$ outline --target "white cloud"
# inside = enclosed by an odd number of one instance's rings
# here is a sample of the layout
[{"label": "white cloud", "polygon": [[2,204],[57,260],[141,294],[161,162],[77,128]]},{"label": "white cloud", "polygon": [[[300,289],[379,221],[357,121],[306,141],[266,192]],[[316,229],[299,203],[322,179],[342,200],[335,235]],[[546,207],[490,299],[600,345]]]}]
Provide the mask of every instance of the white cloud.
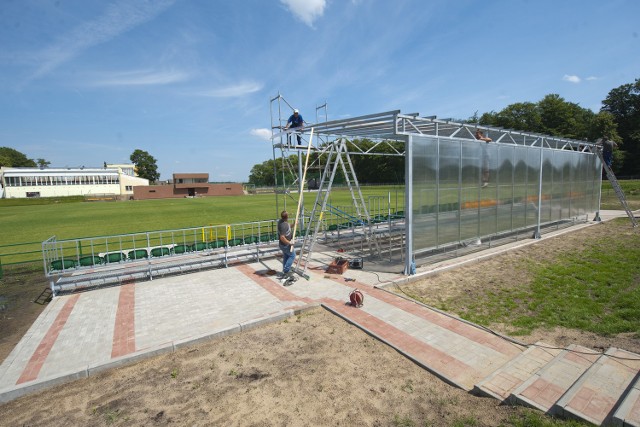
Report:
[{"label": "white cloud", "polygon": [[184,81],[189,78],[189,74],[181,71],[163,71],[141,70],[134,70],[125,72],[115,73],[109,75],[92,83],[93,86],[135,86],[164,85]]},{"label": "white cloud", "polygon": [[585,79],[585,80],[590,81],[598,80],[598,77],[592,76],[590,76]]},{"label": "white cloud", "polygon": [[324,10],[326,6],[326,0],[281,0],[281,3],[285,5],[297,18],[310,27],[312,27],[315,20],[323,16]]},{"label": "white cloud", "polygon": [[271,135],[272,137],[271,131],[265,128],[260,128],[256,129],[252,129],[250,133],[253,135],[265,140],[271,140]]},{"label": "white cloud", "polygon": [[201,92],[198,94],[202,96],[213,97],[238,97],[252,93],[256,92],[262,89],[263,85],[259,83],[253,82],[244,82],[237,85],[230,86],[216,89],[208,91]]},{"label": "white cloud", "polygon": [[35,79],[47,74],[66,62],[79,55],[84,51],[96,45],[109,41],[130,30],[153,19],[173,4],[176,0],[162,0],[158,1],[144,0],[122,0],[114,4],[108,6],[104,14],[96,19],[84,23],[57,38],[55,42],[38,55],[39,68],[34,72],[29,80]]},{"label": "white cloud", "polygon": [[566,74],[563,76],[563,80],[566,81],[573,83],[580,83],[581,81],[580,77],[579,77],[575,75],[569,75]]}]

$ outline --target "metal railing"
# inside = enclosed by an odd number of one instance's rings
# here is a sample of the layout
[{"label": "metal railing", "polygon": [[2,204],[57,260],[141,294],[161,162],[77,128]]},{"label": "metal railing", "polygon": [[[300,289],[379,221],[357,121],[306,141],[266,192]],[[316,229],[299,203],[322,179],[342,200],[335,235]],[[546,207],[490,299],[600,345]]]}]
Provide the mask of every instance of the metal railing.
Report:
[{"label": "metal railing", "polygon": [[54,236],[41,243],[42,257],[45,275],[50,281],[50,285],[54,294],[63,290],[74,290],[97,287],[106,284],[120,283],[130,279],[140,279],[151,280],[155,276],[187,271],[183,266],[190,265],[190,269],[213,268],[227,265],[230,259],[242,256],[257,258],[267,253],[270,246],[272,250],[277,248],[277,221],[272,220],[236,224],[208,226],[117,235],[58,240]]}]

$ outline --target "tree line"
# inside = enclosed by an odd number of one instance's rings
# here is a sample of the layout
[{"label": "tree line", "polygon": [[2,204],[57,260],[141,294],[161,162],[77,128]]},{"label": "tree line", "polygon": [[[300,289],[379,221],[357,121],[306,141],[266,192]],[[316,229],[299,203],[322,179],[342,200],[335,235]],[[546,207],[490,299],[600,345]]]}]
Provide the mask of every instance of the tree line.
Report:
[{"label": "tree line", "polygon": [[[492,111],[458,121],[521,131],[595,142],[598,138],[605,137],[615,141],[619,148],[614,154],[613,170],[620,177],[640,177],[640,164],[638,160],[640,152],[640,79],[636,79],[634,83],[625,84],[610,91],[603,101],[600,111],[596,113],[575,103],[568,102],[557,94],[549,94],[537,102],[522,102],[511,104],[498,112]],[[365,156],[357,155],[351,158],[360,183],[384,183],[389,184],[404,183],[404,157]],[[274,172],[274,159],[252,166],[248,182],[260,186],[275,186]],[[286,182],[293,182],[294,176],[286,176],[289,172],[280,159],[276,159],[275,168],[280,184],[284,173]],[[307,172],[309,178],[318,178],[321,171],[317,168]],[[358,145],[368,149],[373,143],[366,140],[357,140]],[[295,154],[286,159],[296,168],[298,160]],[[312,159],[318,162],[317,152]],[[319,164],[324,164],[322,156]],[[403,151],[404,147],[395,147]],[[390,142],[391,145],[402,143]],[[341,182],[339,175],[336,182]]]}]

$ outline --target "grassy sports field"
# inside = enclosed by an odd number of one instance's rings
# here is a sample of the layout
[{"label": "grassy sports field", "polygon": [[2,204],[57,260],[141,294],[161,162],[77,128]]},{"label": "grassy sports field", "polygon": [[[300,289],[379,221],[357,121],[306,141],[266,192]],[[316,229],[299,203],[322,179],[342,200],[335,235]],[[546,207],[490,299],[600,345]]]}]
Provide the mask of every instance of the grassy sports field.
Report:
[{"label": "grassy sports field", "polygon": [[[115,202],[85,202],[81,196],[57,199],[0,199],[0,227],[2,238],[0,242],[0,255],[31,250],[29,255],[20,259],[37,259],[41,241],[55,235],[59,239],[114,235],[148,231],[176,229],[225,224],[232,224],[278,218],[278,211],[285,207],[292,212],[296,211],[298,198],[296,193],[285,196],[280,194],[278,208],[273,194],[262,194],[247,196],[235,196]],[[362,187],[363,196],[371,209],[385,211],[389,206],[392,211],[404,210],[404,186],[372,186]],[[640,180],[620,181],[631,209],[640,209]],[[602,209],[622,209],[610,184],[606,180],[603,184]],[[337,188],[332,191],[330,203],[336,206],[346,206],[351,204],[349,191],[345,188]],[[315,193],[305,193],[305,206],[310,210],[315,200]],[[0,261],[6,264],[15,260],[4,256]],[[6,247],[6,245],[32,243],[16,247]]]},{"label": "grassy sports field", "polygon": [[[54,235],[59,239],[112,235],[159,230],[178,229],[210,225],[231,224],[271,219],[277,219],[276,200],[273,194],[257,195],[133,201],[119,202],[81,202],[82,198],[53,200],[41,199],[18,199],[0,200],[0,228],[2,232],[2,245],[27,242],[40,242]],[[391,195],[391,208],[402,210],[404,205],[404,187],[374,186],[361,189],[367,203],[387,209],[389,195]],[[331,193],[331,203],[336,206],[349,205],[351,199],[348,189],[336,189]],[[297,193],[280,197],[278,210],[282,210],[286,206],[287,210],[295,213],[298,201]],[[305,193],[305,206],[310,209],[315,201],[316,192]]]}]

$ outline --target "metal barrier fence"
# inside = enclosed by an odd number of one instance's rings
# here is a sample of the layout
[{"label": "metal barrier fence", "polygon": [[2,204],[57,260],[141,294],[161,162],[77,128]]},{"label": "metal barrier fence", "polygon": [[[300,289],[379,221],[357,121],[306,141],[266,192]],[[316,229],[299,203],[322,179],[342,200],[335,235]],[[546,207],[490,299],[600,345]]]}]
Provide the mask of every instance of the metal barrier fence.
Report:
[{"label": "metal barrier fence", "polygon": [[118,235],[59,240],[54,236],[41,243],[42,257],[45,275],[49,278],[51,287],[54,294],[59,291],[95,287],[113,282],[122,282],[128,278],[137,279],[143,278],[150,279],[155,275],[182,271],[180,265],[190,265],[200,268],[224,266],[228,263],[230,254],[249,256],[259,256],[266,253],[259,248],[266,246],[277,247],[277,220],[269,220],[237,224],[209,226]]},{"label": "metal barrier fence", "polygon": [[27,264],[29,263],[40,262],[41,248],[42,242],[25,242],[23,243],[19,243],[0,245],[0,279],[4,278],[4,272],[3,267],[11,265]]},{"label": "metal barrier fence", "polygon": [[[105,285],[122,283],[131,280],[150,280],[157,276],[186,272],[198,269],[222,267],[227,266],[230,259],[247,258],[259,260],[261,256],[274,255],[279,252],[278,245],[277,220],[261,221],[223,225],[214,225],[172,230],[165,230],[115,235],[59,240],[54,236],[41,243],[42,259],[45,275],[48,279],[53,293],[94,288]],[[326,240],[327,234],[340,237],[340,230],[352,229],[356,225],[350,218],[356,214],[351,207],[343,207],[337,212],[327,212],[321,231]],[[390,207],[377,202],[375,207],[370,213],[372,223],[380,223],[403,217],[403,211],[395,211],[389,216]],[[297,238],[305,231],[299,227]],[[308,218],[300,219],[306,224]]]}]

